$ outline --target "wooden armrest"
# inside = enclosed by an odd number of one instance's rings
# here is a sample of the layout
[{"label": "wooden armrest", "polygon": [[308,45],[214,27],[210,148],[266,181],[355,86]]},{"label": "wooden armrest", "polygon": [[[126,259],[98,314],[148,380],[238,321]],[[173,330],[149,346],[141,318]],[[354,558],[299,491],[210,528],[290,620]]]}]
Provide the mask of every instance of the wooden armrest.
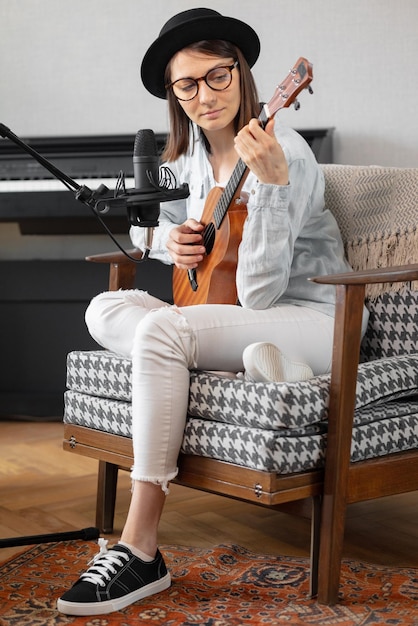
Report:
[{"label": "wooden armrest", "polygon": [[311,281],[324,284],[359,285],[383,283],[408,282],[418,280],[418,264],[409,264],[411,265],[398,266],[374,269],[322,276],[310,278]]},{"label": "wooden armrest", "polygon": [[[122,289],[132,289],[134,286],[137,266],[135,262],[130,259],[123,252],[117,252],[105,253],[86,257],[86,260],[90,262],[109,264],[109,291],[115,291]],[[141,250],[137,249],[127,250],[129,255],[138,260],[142,258],[143,254]]]},{"label": "wooden armrest", "polygon": [[[85,259],[90,262],[101,263],[127,263],[132,264],[134,262],[128,258],[125,254],[119,251],[114,252],[106,253],[95,255],[87,256]],[[127,253],[134,258],[138,260],[142,258],[143,254],[141,250],[137,249],[127,250]]]}]

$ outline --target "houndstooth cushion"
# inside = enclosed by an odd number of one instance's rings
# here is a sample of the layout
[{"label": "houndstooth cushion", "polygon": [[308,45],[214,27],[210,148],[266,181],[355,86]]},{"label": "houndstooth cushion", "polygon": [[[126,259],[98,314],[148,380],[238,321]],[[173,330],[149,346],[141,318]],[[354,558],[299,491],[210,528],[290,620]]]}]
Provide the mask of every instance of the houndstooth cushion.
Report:
[{"label": "houndstooth cushion", "polygon": [[72,351],[67,358],[67,388],[94,396],[131,402],[131,361],[126,358],[104,350],[95,351]]},{"label": "houndstooth cushion", "polygon": [[[319,468],[323,466],[326,446],[326,424],[308,427],[304,433],[286,430],[280,431],[271,431],[255,428],[251,429],[197,419],[187,420],[182,450],[186,453],[214,458],[261,470],[274,471],[285,474]],[[359,461],[405,450],[417,448],[418,424],[418,401],[408,403],[408,415],[401,417],[387,419],[355,427],[353,433],[351,452],[352,461]]]},{"label": "houndstooth cushion", "polygon": [[[198,372],[191,375],[189,410],[190,415],[206,419],[254,428],[278,429],[283,428],[303,428],[327,419],[328,415],[329,391],[330,375],[322,375],[306,381],[294,383],[250,383],[240,380],[233,380],[205,372]],[[361,425],[364,407],[389,402],[393,399],[418,393],[418,354],[364,363],[360,365],[357,379],[355,423]]]},{"label": "houndstooth cushion", "polygon": [[[251,428],[188,416],[182,446],[183,453],[209,457],[264,471],[275,471],[285,474],[322,467],[326,445],[326,421],[301,429],[279,429]],[[359,426],[354,427],[351,454],[354,462],[417,447],[418,433],[418,399],[406,400],[397,400],[378,406],[376,412],[369,407],[364,410],[369,413]],[[131,403],[90,396],[79,392],[67,391],[65,396],[66,406],[64,421],[115,434],[131,437]]]},{"label": "houndstooth cushion", "polygon": [[[191,372],[189,411],[183,442],[182,452],[215,458],[257,469],[289,473],[322,467],[326,440],[326,422],[328,407],[329,376],[320,376],[305,382],[276,384],[250,383],[240,380],[234,380],[206,372]],[[359,368],[352,449],[352,460],[356,461],[416,447],[418,435],[418,354],[361,364]],[[105,351],[75,352],[68,354],[68,390],[65,395],[65,408],[64,421],[124,436],[131,437],[131,361]],[[417,398],[404,399],[415,394]]]},{"label": "houndstooth cushion", "polygon": [[405,290],[397,293],[385,293],[366,303],[370,314],[368,327],[361,346],[361,361],[366,361],[417,352],[418,348],[418,291]]},{"label": "houndstooth cushion", "polygon": [[[325,420],[328,415],[329,387],[330,375],[317,376],[311,380],[292,383],[253,383],[232,379],[206,372],[191,372],[190,383],[189,414],[196,417],[253,428],[277,429],[282,428],[302,428]],[[76,352],[68,354],[67,371],[67,387],[71,390],[92,396],[131,402],[131,361],[106,351]],[[359,368],[356,395],[356,423],[361,423],[362,407],[387,402],[395,398],[418,394],[418,354],[362,363]]]}]

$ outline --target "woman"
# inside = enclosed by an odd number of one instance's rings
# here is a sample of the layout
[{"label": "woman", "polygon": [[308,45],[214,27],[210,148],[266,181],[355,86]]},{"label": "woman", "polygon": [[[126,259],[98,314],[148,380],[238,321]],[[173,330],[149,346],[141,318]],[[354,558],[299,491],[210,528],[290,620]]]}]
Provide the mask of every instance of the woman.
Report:
[{"label": "woman", "polygon": [[[58,609],[66,614],[89,615],[108,613],[168,587],[171,580],[157,546],[157,530],[170,480],[176,475],[178,454],[182,440],[187,410],[190,368],[238,372],[245,367],[249,376],[257,380],[299,379],[330,371],[335,289],[307,281],[308,276],[348,270],[338,229],[332,215],[324,209],[324,179],[311,151],[298,134],[270,120],[264,131],[257,122],[260,106],[250,68],[259,55],[259,39],[251,27],[233,18],[225,17],[210,9],[191,9],[169,19],[144,57],[141,72],[144,85],[155,96],[169,99],[170,133],[164,156],[179,183],[189,183],[190,198],[161,205],[160,224],[154,234],[152,256],[186,271],[197,267],[205,254],[199,221],[208,191],[217,184],[224,186],[240,157],[250,170],[241,195],[247,200],[248,215],[243,232],[236,278],[240,306],[224,305],[171,306],[139,290],[103,293],[92,300],[85,317],[92,336],[105,348],[133,358],[132,400],[134,463],[132,470],[132,499],[120,542],[108,551],[104,546],[93,564],[58,602]],[[133,226],[130,237],[137,248],[144,249],[143,229]]]}]

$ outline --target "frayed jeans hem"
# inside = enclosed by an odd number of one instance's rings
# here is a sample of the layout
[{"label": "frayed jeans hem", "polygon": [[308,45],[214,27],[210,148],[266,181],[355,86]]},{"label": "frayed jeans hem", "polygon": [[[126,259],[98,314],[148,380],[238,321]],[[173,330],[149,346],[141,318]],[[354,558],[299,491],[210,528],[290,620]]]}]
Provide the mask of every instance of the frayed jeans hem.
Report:
[{"label": "frayed jeans hem", "polygon": [[144,482],[149,482],[160,486],[164,493],[167,495],[169,494],[169,488],[168,483],[176,477],[178,473],[178,469],[164,477],[163,478],[159,477],[154,477],[144,476],[136,473],[132,467],[131,474],[131,481]]}]

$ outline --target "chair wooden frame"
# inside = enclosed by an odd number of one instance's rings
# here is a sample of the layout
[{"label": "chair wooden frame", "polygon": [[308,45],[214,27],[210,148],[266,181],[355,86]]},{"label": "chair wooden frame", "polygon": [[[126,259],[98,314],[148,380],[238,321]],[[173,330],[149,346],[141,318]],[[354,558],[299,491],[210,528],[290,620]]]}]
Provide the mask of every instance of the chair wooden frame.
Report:
[{"label": "chair wooden frame", "polygon": [[[336,288],[336,311],[333,354],[330,389],[329,424],[325,470],[311,471],[283,477],[275,472],[263,472],[204,457],[180,455],[177,483],[190,487],[294,513],[311,514],[312,523],[311,548],[311,594],[317,596],[320,603],[334,605],[338,600],[341,562],[343,548],[346,507],[351,503],[411,491],[418,490],[418,450],[394,454],[357,463],[350,463],[350,455],[357,374],[360,347],[362,314],[366,285],[374,283],[412,282],[418,279],[418,264],[396,267],[313,278],[315,282],[333,284]],[[64,450],[99,459],[96,523],[103,531],[112,531],[118,468],[128,469],[132,464],[132,444],[130,439],[66,423],[64,431]],[[130,289],[134,285],[136,264],[121,253],[88,256],[89,261],[110,264],[109,290]],[[136,250],[129,253],[139,259],[142,253]]]}]

